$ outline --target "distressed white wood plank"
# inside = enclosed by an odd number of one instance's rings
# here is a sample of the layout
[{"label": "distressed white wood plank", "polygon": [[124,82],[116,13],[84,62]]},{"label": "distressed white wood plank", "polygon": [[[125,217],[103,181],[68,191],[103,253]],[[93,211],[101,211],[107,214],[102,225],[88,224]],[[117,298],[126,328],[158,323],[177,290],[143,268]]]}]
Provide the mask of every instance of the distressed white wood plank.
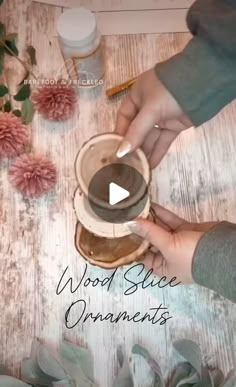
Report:
[{"label": "distressed white wood plank", "polygon": [[34,1],[51,5],[66,7],[66,8],[82,6],[86,7],[96,12],[104,11],[111,11],[134,10],[147,10],[166,9],[170,9],[189,8],[192,4],[194,0],[145,0],[147,1],[139,0],[32,0]]},{"label": "distressed white wood plank", "polygon": [[138,12],[140,11],[104,12],[100,12],[96,14],[99,28],[103,36],[104,35],[114,35],[137,34],[167,33],[172,32],[187,32],[188,30],[186,23],[187,10],[162,10],[146,11]]},{"label": "distressed white wood plank", "polygon": [[[121,35],[128,34],[151,33],[185,32],[189,31],[186,24],[186,16],[188,9],[186,8],[178,9],[178,7],[175,9],[162,9],[162,7],[157,6],[152,10],[145,9],[141,11],[139,10],[120,11],[118,12],[113,10],[114,7],[110,7],[111,11],[101,11],[102,7],[96,3],[96,7],[91,7],[96,13],[99,28],[102,35]],[[60,5],[65,5],[63,1]]]},{"label": "distressed white wood plank", "polygon": [[[9,182],[8,170],[11,163],[0,159],[0,232],[2,236],[0,246],[0,306],[4,311],[1,316],[0,321],[0,335],[1,339],[0,352],[0,359],[8,364],[14,374],[19,375],[19,365],[21,360],[30,349],[30,339],[35,336],[36,326],[39,322],[35,317],[34,309],[38,302],[37,272],[37,268],[35,264],[35,253],[38,248],[39,241],[37,238],[37,233],[32,233],[32,229],[37,230],[39,220],[37,216],[37,210],[34,202],[24,199],[16,194]],[[18,42],[19,54],[21,58],[25,58],[25,46],[30,43],[31,25],[29,10],[29,1],[22,2],[20,8],[18,1],[13,0],[11,1],[4,1],[0,8],[0,20],[6,24],[8,32],[18,33]],[[7,57],[5,63],[5,72],[6,78],[12,90],[12,86],[18,84],[25,72],[20,64],[13,58]]]},{"label": "distressed white wood plank", "polygon": [[[183,287],[165,291],[145,289],[127,298],[123,293],[126,286],[123,276],[126,269],[119,269],[110,293],[105,289],[82,287],[72,296],[67,289],[58,297],[55,292],[60,276],[68,265],[70,274],[76,281],[80,280],[85,264],[74,249],[74,236],[76,219],[72,204],[73,193],[77,185],[74,172],[74,161],[81,144],[93,135],[109,130],[113,130],[121,98],[108,101],[103,93],[82,93],[80,97],[80,110],[73,125],[50,125],[36,116],[33,126],[33,145],[35,150],[46,154],[54,160],[58,169],[57,195],[34,202],[24,199],[14,192],[8,182],[8,163],[1,162],[0,187],[0,230],[1,234],[0,249],[0,301],[3,312],[0,319],[0,334],[1,340],[0,353],[1,363],[6,362],[15,375],[19,375],[19,361],[28,356],[32,337],[36,336],[55,346],[63,336],[75,343],[83,342],[89,345],[94,355],[96,378],[100,386],[111,387],[117,367],[116,348],[121,345],[127,356],[133,344],[137,342],[144,345],[161,364],[165,377],[176,362],[176,358],[171,349],[173,340],[187,337],[201,344],[204,357],[210,365],[222,367],[225,372],[236,367],[235,348],[235,330],[236,306],[199,287]],[[236,106],[232,104],[213,120],[201,128],[183,133],[173,145],[167,155],[154,173],[153,186],[154,199],[190,221],[204,221],[212,219],[225,219],[236,223],[235,132]],[[189,34],[154,35],[108,36],[104,37],[106,57],[106,86],[112,86],[139,74],[147,69],[181,50],[190,38]],[[8,15],[7,22],[12,31],[19,30],[20,47],[27,41],[36,47],[38,66],[35,72],[45,78],[52,77],[63,63],[56,36],[55,23],[63,9],[35,3],[30,8],[24,0],[5,0],[3,10]],[[165,328],[146,323],[134,324],[126,321],[112,326],[108,321],[101,323],[80,323],[73,329],[67,330],[64,323],[65,313],[70,304],[80,298],[87,300],[87,312],[118,313],[126,309],[130,315],[139,312],[143,313],[163,302],[169,309],[174,318]],[[92,278],[105,277],[107,273],[91,266],[88,273]]]}]

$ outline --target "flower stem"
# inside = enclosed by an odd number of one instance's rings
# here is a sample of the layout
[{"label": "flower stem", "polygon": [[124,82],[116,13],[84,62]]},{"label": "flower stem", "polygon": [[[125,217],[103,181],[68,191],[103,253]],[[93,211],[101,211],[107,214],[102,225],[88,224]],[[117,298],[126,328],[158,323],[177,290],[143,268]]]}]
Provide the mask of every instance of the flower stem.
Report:
[{"label": "flower stem", "polygon": [[12,55],[13,57],[14,55],[15,59],[17,59],[19,63],[23,66],[27,73],[28,72],[36,81],[37,79],[37,78],[34,73],[30,70],[23,60],[22,60],[11,50],[12,49],[8,47],[4,41],[0,39],[0,45],[3,45]]}]

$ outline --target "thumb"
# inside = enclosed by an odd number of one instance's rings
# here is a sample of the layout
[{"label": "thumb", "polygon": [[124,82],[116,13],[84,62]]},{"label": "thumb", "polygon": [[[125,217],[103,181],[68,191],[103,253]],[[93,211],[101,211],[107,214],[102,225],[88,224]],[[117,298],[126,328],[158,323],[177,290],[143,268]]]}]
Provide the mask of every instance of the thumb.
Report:
[{"label": "thumb", "polygon": [[150,242],[151,244],[157,248],[164,254],[164,253],[171,243],[172,235],[171,233],[167,231],[163,228],[161,226],[157,225],[150,221],[142,219],[138,219],[134,221],[132,221],[127,223],[128,228],[135,234]]},{"label": "thumb", "polygon": [[157,118],[153,111],[150,111],[150,106],[144,106],[137,115],[134,119],[130,125],[126,134],[117,152],[117,158],[121,158],[141,146],[150,130],[157,124]]}]

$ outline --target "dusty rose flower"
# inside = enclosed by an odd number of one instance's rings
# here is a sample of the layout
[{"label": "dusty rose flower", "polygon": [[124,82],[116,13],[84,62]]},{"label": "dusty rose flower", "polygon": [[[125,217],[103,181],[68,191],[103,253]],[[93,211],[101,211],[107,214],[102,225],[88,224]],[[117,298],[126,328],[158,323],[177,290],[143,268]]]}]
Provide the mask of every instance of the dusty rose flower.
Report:
[{"label": "dusty rose flower", "polygon": [[57,178],[57,174],[56,169],[53,163],[45,157],[40,155],[28,154],[24,154],[16,159],[16,160],[10,168],[10,180],[14,187],[18,190],[24,195],[32,198],[36,198],[41,196],[47,193],[52,190],[56,183]]},{"label": "dusty rose flower", "polygon": [[19,117],[17,117],[11,113],[6,113],[0,112],[0,157],[13,157],[18,155],[25,151],[25,149],[29,142],[29,135],[27,127],[24,125]]},{"label": "dusty rose flower", "polygon": [[49,85],[43,85],[38,88],[33,95],[32,99],[35,105],[36,110],[45,118],[52,121],[65,121],[71,118],[75,112],[76,108],[77,100],[77,94],[74,87],[70,85],[63,84],[59,81]]}]

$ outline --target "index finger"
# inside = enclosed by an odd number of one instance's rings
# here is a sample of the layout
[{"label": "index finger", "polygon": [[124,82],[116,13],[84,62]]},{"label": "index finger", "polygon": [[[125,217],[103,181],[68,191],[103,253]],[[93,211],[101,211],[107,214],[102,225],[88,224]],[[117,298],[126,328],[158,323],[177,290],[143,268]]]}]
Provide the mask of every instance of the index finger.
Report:
[{"label": "index finger", "polygon": [[163,207],[158,204],[154,203],[152,203],[152,208],[156,214],[157,217],[166,225],[171,229],[174,230],[183,225],[187,223],[185,220],[179,217],[175,214],[169,210]]},{"label": "index finger", "polygon": [[131,94],[128,94],[123,101],[121,106],[118,112],[115,130],[115,132],[123,136],[125,135],[128,130],[130,126],[130,125],[136,116],[139,110],[138,107],[133,100],[131,96]]}]

